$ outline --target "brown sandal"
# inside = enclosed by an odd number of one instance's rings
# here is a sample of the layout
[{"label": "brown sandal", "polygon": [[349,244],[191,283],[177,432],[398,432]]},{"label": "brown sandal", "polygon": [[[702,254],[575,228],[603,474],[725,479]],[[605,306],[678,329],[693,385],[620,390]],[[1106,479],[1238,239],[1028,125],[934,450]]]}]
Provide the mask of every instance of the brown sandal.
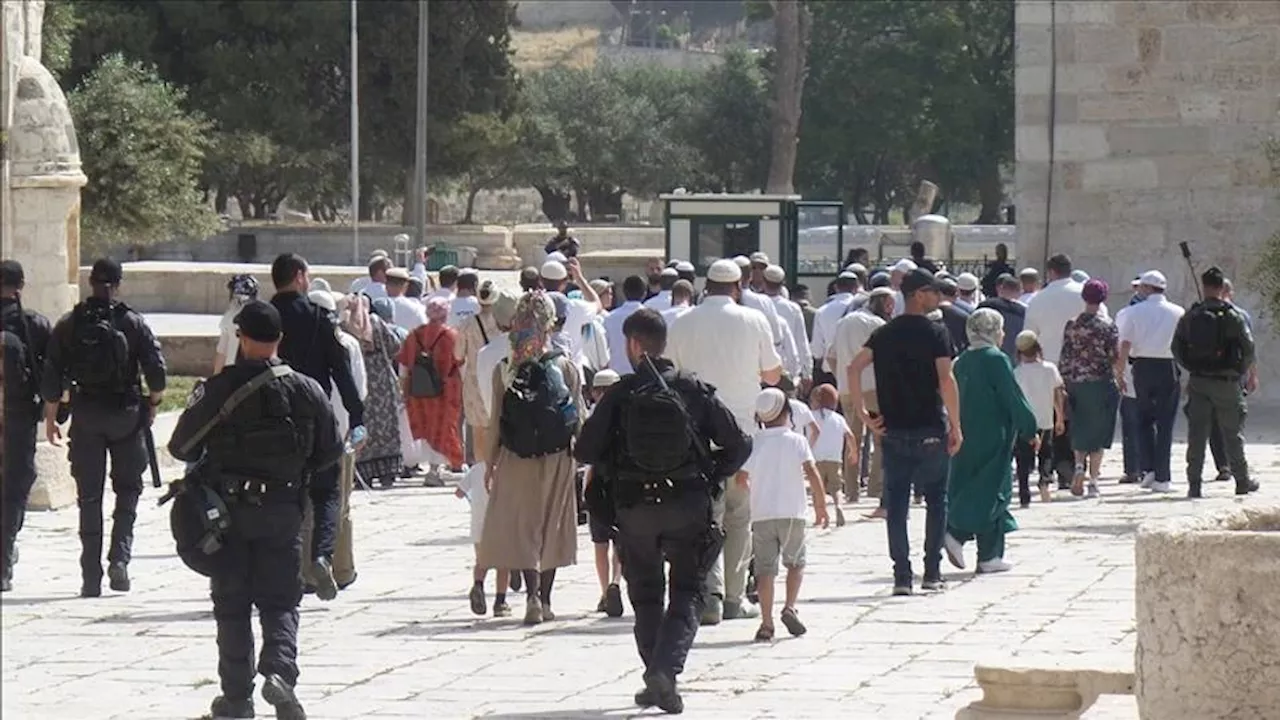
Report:
[{"label": "brown sandal", "polygon": [[775,631],[774,626],[770,625],[762,624],[759,628],[755,636],[755,641],[760,642],[769,642],[774,639]]}]

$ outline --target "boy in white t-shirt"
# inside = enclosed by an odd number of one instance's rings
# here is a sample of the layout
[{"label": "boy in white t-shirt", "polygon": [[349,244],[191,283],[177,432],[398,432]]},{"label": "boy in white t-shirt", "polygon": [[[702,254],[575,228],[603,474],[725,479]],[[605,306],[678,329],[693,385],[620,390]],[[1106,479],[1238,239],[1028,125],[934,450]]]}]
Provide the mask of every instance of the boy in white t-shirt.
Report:
[{"label": "boy in white t-shirt", "polygon": [[844,417],[837,411],[839,396],[835,386],[824,384],[815,388],[811,396],[814,407],[814,416],[819,429],[818,436],[810,442],[818,472],[826,492],[830,496],[835,512],[836,526],[841,527],[846,523],[839,501],[839,493],[844,490],[850,502],[856,503],[859,497],[859,486],[856,480],[846,486],[843,476],[843,471],[846,461],[851,468],[858,468],[858,443]]},{"label": "boy in white t-shirt", "polygon": [[[1016,472],[1018,477],[1020,506],[1026,509],[1030,504],[1029,476],[1038,456],[1039,490],[1042,503],[1052,500],[1050,476],[1054,465],[1053,451],[1053,434],[1061,435],[1064,431],[1064,406],[1065,390],[1064,383],[1055,364],[1045,360],[1035,331],[1025,330],[1018,334],[1015,341],[1019,362],[1014,371],[1015,378],[1032,408],[1037,422],[1038,436],[1030,442],[1015,445]],[[1090,497],[1097,497],[1096,484],[1090,483]]]},{"label": "boy in white t-shirt", "polygon": [[752,455],[733,480],[745,488],[750,486],[750,506],[756,579],[762,621],[755,637],[757,641],[771,641],[774,636],[773,609],[774,583],[779,571],[779,561],[787,568],[785,602],[780,618],[792,636],[803,635],[806,629],[799,619],[795,608],[805,565],[805,529],[807,510],[805,482],[809,483],[814,504],[816,525],[827,528],[828,520],[824,490],[809,445],[805,438],[790,429],[791,409],[786,395],[776,388],[767,388],[758,395],[756,402],[756,418],[765,426],[753,439]]}]

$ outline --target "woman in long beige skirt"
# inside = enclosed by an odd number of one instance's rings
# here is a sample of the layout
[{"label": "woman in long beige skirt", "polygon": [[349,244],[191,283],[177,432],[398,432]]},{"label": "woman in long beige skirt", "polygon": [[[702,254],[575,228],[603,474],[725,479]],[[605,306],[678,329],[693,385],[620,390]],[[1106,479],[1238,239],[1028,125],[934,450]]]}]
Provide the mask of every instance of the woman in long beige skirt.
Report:
[{"label": "woman in long beige skirt", "polygon": [[[552,301],[542,292],[531,292],[520,298],[511,334],[511,354],[496,370],[492,379],[495,399],[486,436],[488,458],[492,458],[485,476],[490,495],[478,552],[478,564],[483,567],[523,569],[527,596],[525,624],[535,624],[555,618],[550,603],[556,568],[575,564],[577,544],[575,466],[570,448],[540,457],[524,458],[504,446],[500,431],[504,396],[522,363],[538,360],[550,350],[549,340],[556,313]],[[581,385],[579,369],[571,360],[561,355],[548,361],[559,370],[581,419]]]}]

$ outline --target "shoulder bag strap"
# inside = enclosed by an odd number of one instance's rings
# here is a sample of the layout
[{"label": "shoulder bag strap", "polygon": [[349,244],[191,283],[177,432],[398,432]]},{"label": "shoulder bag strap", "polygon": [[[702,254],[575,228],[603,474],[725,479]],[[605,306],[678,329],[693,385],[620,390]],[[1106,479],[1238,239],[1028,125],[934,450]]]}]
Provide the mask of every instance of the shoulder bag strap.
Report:
[{"label": "shoulder bag strap", "polygon": [[236,390],[224,403],[216,415],[197,431],[179,450],[182,455],[188,453],[208,435],[218,424],[226,419],[240,404],[270,381],[292,375],[293,371],[291,367],[285,364],[280,364],[269,368],[253,378],[247,383]]},{"label": "shoulder bag strap", "polygon": [[478,314],[474,317],[479,327],[485,345],[489,344],[489,339],[482,320],[481,316]]}]

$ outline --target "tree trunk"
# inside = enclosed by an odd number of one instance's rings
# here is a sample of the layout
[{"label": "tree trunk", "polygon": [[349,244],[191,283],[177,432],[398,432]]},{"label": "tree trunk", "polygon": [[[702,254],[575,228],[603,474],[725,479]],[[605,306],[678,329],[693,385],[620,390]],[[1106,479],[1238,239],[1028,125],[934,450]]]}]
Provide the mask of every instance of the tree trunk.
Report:
[{"label": "tree trunk", "polygon": [[574,197],[577,210],[577,216],[576,220],[579,222],[591,222],[593,219],[590,213],[590,194],[588,190],[580,188],[574,190]]},{"label": "tree trunk", "polygon": [[774,99],[771,122],[771,150],[769,172],[766,188],[768,193],[789,194],[794,192],[794,175],[797,153],[803,91],[805,81],[811,16],[808,9],[801,0],[777,0],[774,4],[776,67],[774,82]]},{"label": "tree trunk", "polygon": [[608,186],[597,186],[588,191],[587,196],[591,216],[593,221],[600,222],[605,221],[607,216],[614,216],[620,218],[622,214],[622,198],[625,191]]},{"label": "tree trunk", "polygon": [[469,189],[467,199],[464,216],[461,222],[464,226],[473,224],[473,211],[476,198],[482,188],[477,186]]},{"label": "tree trunk", "polygon": [[216,192],[214,202],[215,208],[215,212],[220,215],[224,215],[227,213],[228,201],[228,196],[225,190],[221,187],[219,187]]},{"label": "tree trunk", "polygon": [[1003,196],[1003,184],[1001,180],[998,164],[994,162],[988,162],[980,169],[979,182],[979,193],[981,204],[980,214],[975,224],[984,225],[992,225],[1001,224],[1001,215]]},{"label": "tree trunk", "polygon": [[571,199],[568,193],[559,189],[544,185],[534,185],[541,197],[541,208],[543,213],[552,224],[567,219],[570,211]]},{"label": "tree trunk", "polygon": [[246,195],[240,195],[236,195],[236,199],[240,212],[242,220],[248,220],[253,219],[253,208],[250,198]]}]

